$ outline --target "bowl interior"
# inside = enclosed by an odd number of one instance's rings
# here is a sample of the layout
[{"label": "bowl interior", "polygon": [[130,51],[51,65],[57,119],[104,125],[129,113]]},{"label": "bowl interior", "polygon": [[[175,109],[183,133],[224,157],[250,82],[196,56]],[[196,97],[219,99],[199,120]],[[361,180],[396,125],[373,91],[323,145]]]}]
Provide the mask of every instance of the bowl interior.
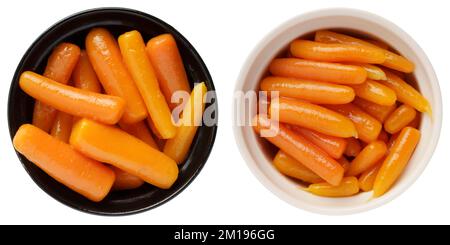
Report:
[{"label": "bowl interior", "polygon": [[[30,70],[40,73],[44,71],[47,59],[54,47],[61,42],[72,42],[84,49],[84,40],[89,30],[94,27],[105,27],[116,36],[131,30],[138,30],[146,41],[157,35],[170,32],[175,38],[182,57],[191,86],[195,83],[204,81],[209,91],[215,91],[212,79],[203,61],[192,45],[177,31],[173,27],[154,17],[134,10],[113,8],[109,9],[104,8],[85,11],[69,17],[57,23],[41,35],[32,45],[22,59],[15,73],[10,90],[8,109],[8,120],[11,139],[21,124],[31,123],[34,100],[22,92],[18,84],[18,78],[23,71]],[[60,184],[50,177],[20,154],[18,156],[24,167],[36,183],[46,192],[59,201],[74,208],[84,211],[97,214],[129,214],[149,209],[163,203],[173,197],[185,188],[197,175],[205,163],[212,148],[216,133],[217,125],[207,126],[203,125],[198,130],[189,154],[184,164],[180,166],[179,178],[169,190],[162,190],[146,184],[139,188],[133,190],[113,192],[106,197],[102,202],[96,203],[90,201]],[[214,107],[215,114],[212,115],[217,119],[217,104],[214,97],[210,104],[205,105]]]},{"label": "bowl interior", "polygon": [[[363,211],[380,205],[394,198],[406,189],[420,175],[427,164],[436,146],[440,132],[442,116],[442,105],[438,82],[430,63],[420,47],[405,33],[393,24],[379,17],[366,12],[344,9],[335,9],[315,12],[300,16],[285,23],[267,36],[255,49],[249,58],[241,73],[236,90],[243,91],[258,91],[260,79],[267,74],[267,67],[271,60],[281,54],[285,54],[289,43],[296,38],[310,36],[314,31],[326,29],[336,30],[362,37],[367,37],[386,42],[393,48],[416,64],[416,71],[408,77],[409,79],[431,103],[433,110],[433,119],[426,115],[422,116],[420,129],[422,133],[422,137],[409,163],[401,177],[393,187],[382,197],[371,200],[371,192],[363,193],[350,197],[342,198],[326,198],[316,196],[301,190],[302,184],[283,175],[276,170],[271,163],[276,151],[270,144],[255,134],[251,127],[234,127],[238,143],[242,144],[242,153],[249,166],[261,182],[269,189],[282,199],[295,206],[316,212],[328,214],[345,214]],[[245,118],[247,113],[254,115],[257,109],[253,108],[247,111],[236,109],[245,107],[237,102],[235,115]],[[254,96],[249,103],[253,105],[256,99]]]}]

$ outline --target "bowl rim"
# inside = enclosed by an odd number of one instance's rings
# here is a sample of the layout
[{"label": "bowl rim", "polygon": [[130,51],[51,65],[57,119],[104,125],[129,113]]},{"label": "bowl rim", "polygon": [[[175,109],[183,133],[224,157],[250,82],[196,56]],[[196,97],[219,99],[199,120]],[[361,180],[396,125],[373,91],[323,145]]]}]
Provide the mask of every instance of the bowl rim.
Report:
[{"label": "bowl rim", "polygon": [[[216,90],[213,81],[212,77],[207,67],[199,53],[189,41],[175,28],[166,22],[152,15],[135,9],[120,7],[99,7],[97,8],[91,8],[79,11],[65,17],[57,21],[41,33],[31,44],[26,50],[18,64],[11,82],[8,94],[7,113],[8,128],[12,145],[15,132],[11,124],[10,120],[13,113],[11,99],[14,93],[13,88],[15,81],[18,81],[20,75],[19,72],[28,58],[30,54],[41,39],[58,27],[73,19],[82,15],[100,12],[113,12],[121,14],[131,14],[150,19],[163,26],[169,31],[176,34],[193,54],[193,56],[198,62],[202,68],[202,72],[206,77],[209,82],[208,91],[213,91],[215,95],[215,120],[218,121],[218,102]],[[158,207],[173,199],[188,187],[200,173],[207,161],[211,153],[216,138],[218,127],[217,123],[212,126],[212,135],[209,140],[210,146],[204,152],[204,161],[199,165],[188,179],[175,191],[166,197],[155,203],[138,209],[115,212],[117,211],[111,211],[113,212],[92,210],[62,199],[52,193],[47,191],[44,185],[32,174],[23,161],[21,154],[14,149],[20,163],[36,185],[49,196],[60,203],[73,209],[84,213],[102,216],[120,216],[138,214]]]},{"label": "bowl rim", "polygon": [[[348,16],[361,19],[386,28],[393,31],[414,50],[416,54],[422,58],[421,60],[424,67],[424,72],[431,78],[432,92],[436,100],[437,108],[433,108],[433,123],[435,127],[435,137],[430,140],[431,145],[429,153],[416,175],[411,177],[394,193],[373,200],[357,207],[329,207],[312,205],[294,197],[283,191],[268,178],[259,167],[251,153],[244,137],[244,128],[249,126],[240,126],[236,124],[237,109],[238,103],[236,100],[233,101],[232,116],[233,131],[238,148],[247,166],[260,183],[273,194],[290,205],[310,212],[325,215],[345,215],[354,214],[375,209],[391,201],[396,198],[408,189],[423,173],[431,159],[439,141],[442,124],[442,113],[443,109],[441,93],[438,79],[432,65],[424,51],[416,42],[413,38],[394,23],[376,14],[363,10],[351,8],[325,8],[306,12],[290,18],[277,26],[262,38],[252,50],[243,64],[234,89],[235,93],[241,91],[246,83],[245,79],[258,54],[264,50],[268,44],[291,27],[303,22],[310,21],[323,17],[342,16]],[[366,32],[370,35],[370,30]]]}]

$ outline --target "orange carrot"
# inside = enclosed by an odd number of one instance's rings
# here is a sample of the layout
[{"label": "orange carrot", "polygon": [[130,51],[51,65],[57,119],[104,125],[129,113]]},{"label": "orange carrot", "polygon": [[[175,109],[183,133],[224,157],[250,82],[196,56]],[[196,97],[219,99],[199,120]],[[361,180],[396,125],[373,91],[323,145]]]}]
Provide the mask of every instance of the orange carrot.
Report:
[{"label": "orange carrot", "polygon": [[373,141],[365,147],[362,150],[351,163],[350,167],[346,174],[346,175],[351,176],[356,176],[372,167],[380,160],[385,156],[387,149],[386,144],[382,141]]},{"label": "orange carrot", "polygon": [[112,188],[114,190],[126,190],[135,189],[143,185],[145,182],[139,178],[124,171],[116,167],[112,166],[111,165],[111,169],[114,171],[116,178]]},{"label": "orange carrot", "polygon": [[60,110],[57,114],[54,124],[51,130],[51,135],[56,138],[68,144],[70,136],[72,128],[73,117],[70,115],[61,111]]},{"label": "orange carrot", "polygon": [[198,83],[193,89],[190,97],[184,108],[179,122],[181,124],[177,129],[175,137],[166,141],[163,152],[168,156],[175,160],[179,164],[183,163],[187,156],[191,145],[198,128],[202,122],[204,107],[204,102],[203,100],[206,94],[207,90],[205,83]]},{"label": "orange carrot", "polygon": [[352,45],[356,46],[377,48],[383,52],[384,52],[385,60],[382,65],[392,69],[407,73],[413,72],[414,68],[414,64],[410,61],[405,58],[390,51],[382,49],[375,45],[369,42],[356,38],[342,34],[332,32],[328,31],[317,31],[315,37],[315,41],[326,43],[343,44]]},{"label": "orange carrot", "polygon": [[349,103],[355,98],[355,94],[352,88],[347,86],[322,82],[298,79],[279,77],[265,77],[260,84],[260,86],[262,91],[278,91],[281,96],[296,98],[306,100],[313,103],[326,104],[342,104]]},{"label": "orange carrot", "polygon": [[362,148],[361,144],[358,139],[352,137],[347,139],[347,145],[346,149],[344,153],[347,156],[352,157],[356,157],[360,152]]},{"label": "orange carrot", "polygon": [[377,174],[381,166],[382,161],[377,163],[373,167],[367,170],[361,174],[358,180],[359,182],[359,186],[362,191],[367,192],[372,190],[376,177]]},{"label": "orange carrot", "polygon": [[364,111],[371,115],[371,116],[375,118],[382,123],[383,123],[388,116],[396,109],[396,105],[395,104],[390,106],[383,106],[361,98],[357,97],[356,97],[353,102],[356,105]]},{"label": "orange carrot", "polygon": [[335,160],[329,156],[317,146],[307,140],[302,136],[290,130],[282,124],[275,128],[275,122],[262,115],[256,115],[253,121],[254,130],[258,133],[268,130],[270,135],[276,135],[273,137],[265,137],[264,133],[261,136],[266,138],[270,142],[275,145],[311,170],[323,179],[332,185],[339,185],[342,179],[344,172],[343,167]]},{"label": "orange carrot", "polygon": [[397,96],[398,101],[402,102],[413,107],[417,110],[421,112],[427,112],[430,116],[432,113],[432,109],[427,99],[420,94],[417,90],[394,74],[386,71],[387,80],[380,82],[394,90]]},{"label": "orange carrot", "polygon": [[85,118],[74,124],[70,139],[70,143],[76,150],[93,159],[113,165],[124,171],[140,178],[146,182],[163,189],[169,189],[178,177],[178,167],[174,160],[171,159],[162,153],[140,140],[115,127],[104,125]]},{"label": "orange carrot", "polygon": [[285,153],[280,149],[273,160],[273,165],[283,174],[296,179],[309,183],[319,183],[324,181],[316,174],[306,167],[304,165]]},{"label": "orange carrot", "polygon": [[121,122],[119,122],[119,124],[120,128],[124,130],[126,132],[138,138],[153,148],[159,150],[159,148],[152,136],[144,121],[140,121],[140,122],[132,124],[128,124]]},{"label": "orange carrot", "polygon": [[415,109],[408,105],[401,105],[401,106],[397,108],[394,112],[392,112],[386,120],[384,124],[384,129],[389,133],[393,134],[398,132],[403,128],[405,127],[415,119],[416,115],[417,114]]},{"label": "orange carrot", "polygon": [[274,99],[270,105],[270,111],[271,117],[277,119],[281,122],[292,124],[314,130],[327,135],[339,137],[349,137],[356,136],[357,132],[353,123],[347,118],[338,113],[317,105],[298,100],[281,97],[280,98]]},{"label": "orange carrot", "polygon": [[343,156],[337,160],[341,165],[344,169],[344,173],[346,173],[350,167],[350,163],[346,157],[344,156]]},{"label": "orange carrot", "polygon": [[367,79],[367,72],[362,67],[342,64],[313,61],[291,58],[277,58],[272,61],[269,67],[270,73],[276,76],[289,77],[301,79],[306,79],[343,84],[361,84]]},{"label": "orange carrot", "polygon": [[319,61],[332,62],[356,62],[363,63],[380,64],[385,61],[385,56],[383,51],[378,48],[375,48],[367,46],[361,46],[342,44],[330,44],[322,43],[306,40],[294,40],[290,45],[290,51],[293,56],[306,59]]},{"label": "orange carrot", "polygon": [[30,124],[24,124],[19,129],[14,137],[13,142],[15,149],[49,175],[59,182],[89,199],[96,202],[101,201],[109,192],[114,182],[115,176],[112,170],[98,162],[90,159],[77,152],[69,145],[49,135],[40,129]]},{"label": "orange carrot", "polygon": [[349,63],[349,64],[357,66],[360,66],[366,70],[368,79],[377,80],[386,80],[386,76],[383,70],[380,68],[374,65],[361,63]]},{"label": "orange carrot", "polygon": [[413,153],[415,148],[419,141],[421,133],[416,129],[409,127],[405,127],[400,133],[394,144],[390,150],[388,155],[383,162],[375,180],[374,187],[373,186],[374,194],[373,192],[374,197],[378,197],[382,195],[389,190],[391,186],[395,183],[398,178],[402,173]]},{"label": "orange carrot", "polygon": [[388,44],[382,41],[370,39],[364,39],[363,41],[370,43],[382,49],[389,50],[390,48]]},{"label": "orange carrot", "polygon": [[359,185],[358,180],[354,177],[346,177],[342,179],[341,183],[337,186],[330,185],[329,183],[322,183],[312,184],[307,188],[305,190],[311,193],[319,196],[330,197],[345,197],[354,195],[358,193],[359,191]]},{"label": "orange carrot", "polygon": [[295,126],[291,126],[294,131],[299,133],[307,139],[319,147],[323,150],[329,155],[334,158],[337,159],[341,158],[346,148],[347,144],[347,140],[343,138],[326,135],[312,130]]},{"label": "orange carrot", "polygon": [[121,54],[117,43],[112,34],[103,28],[93,28],[88,34],[86,38],[86,51],[90,61],[101,83],[107,94],[122,97],[126,102],[126,106],[122,120],[126,123],[133,123],[141,121],[147,117],[147,111],[143,100],[131,76],[123,63]]},{"label": "orange carrot", "polygon": [[354,124],[356,128],[357,132],[358,138],[367,143],[369,143],[377,139],[382,127],[381,123],[377,120],[362,110],[358,107],[352,104],[345,104],[343,105],[331,105],[327,106],[327,107],[336,111],[348,117]]},{"label": "orange carrot", "polygon": [[416,115],[414,119],[407,125],[410,127],[412,127],[418,129],[420,125],[421,121],[421,113],[416,113]]},{"label": "orange carrot", "polygon": [[176,42],[171,34],[163,34],[153,38],[148,41],[146,48],[147,53],[154,68],[162,91],[170,108],[173,109],[180,103],[172,103],[171,100],[173,94],[178,91],[184,91],[190,94],[190,88],[188,80],[181,56],[178,50]]},{"label": "orange carrot", "polygon": [[382,129],[380,132],[380,133],[377,140],[383,141],[383,142],[387,144],[389,141],[389,137],[388,133],[384,130]]},{"label": "orange carrot", "polygon": [[155,73],[145,50],[145,44],[141,35],[138,31],[131,31],[121,35],[119,38],[119,44],[125,64],[133,78],[143,98],[150,116],[157,130],[163,139],[173,138],[176,133],[176,127],[173,125],[171,111],[160,89]]},{"label": "orange carrot", "polygon": [[393,90],[386,86],[378,82],[368,79],[365,83],[350,86],[354,89],[356,95],[359,97],[380,105],[386,106],[390,106],[394,105],[397,99],[396,94]]},{"label": "orange carrot", "polygon": [[[53,80],[60,83],[65,84],[69,81],[71,74],[79,58],[80,52],[79,47],[73,44],[67,43],[61,43],[55,47],[48,59],[46,69],[45,67],[44,76]],[[53,125],[57,112],[55,109],[39,101],[36,100],[33,115],[33,125],[34,125],[42,129],[46,132],[49,132]]]},{"label": "orange carrot", "polygon": [[121,117],[124,111],[125,106],[125,102],[119,97],[95,93],[83,90],[59,83],[33,72],[25,71],[20,77],[20,86],[26,93],[34,98],[59,110],[75,116],[90,118],[108,124],[115,124]]},{"label": "orange carrot", "polygon": [[92,92],[101,93],[102,88],[100,83],[94,70],[85,51],[81,51],[79,60],[72,74],[72,78],[75,87]]}]

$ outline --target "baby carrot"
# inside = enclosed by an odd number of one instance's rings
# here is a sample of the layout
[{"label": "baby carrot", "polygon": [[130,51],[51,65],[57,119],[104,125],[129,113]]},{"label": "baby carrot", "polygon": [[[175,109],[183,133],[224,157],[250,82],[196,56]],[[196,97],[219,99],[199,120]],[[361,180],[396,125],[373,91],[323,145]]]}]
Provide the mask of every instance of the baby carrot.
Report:
[{"label": "baby carrot", "polygon": [[159,149],[149,130],[146,125],[144,121],[142,121],[132,124],[128,124],[121,122],[119,122],[119,124],[120,128],[124,130],[126,132],[138,138],[153,148],[159,150]]},{"label": "baby carrot", "polygon": [[184,65],[175,40],[171,34],[163,34],[153,38],[148,41],[146,48],[147,53],[154,68],[162,91],[170,108],[172,109],[180,103],[172,103],[171,100],[173,94],[178,91],[184,91],[190,94],[190,88]]},{"label": "baby carrot", "polygon": [[359,84],[365,81],[367,77],[367,72],[362,67],[342,64],[321,62],[292,58],[277,58],[272,61],[269,67],[270,73],[276,76],[289,77],[301,79],[307,79],[325,82],[344,84]]},{"label": "baby carrot", "polygon": [[[69,81],[71,74],[79,58],[80,52],[79,47],[73,44],[69,43],[61,43],[54,48],[48,59],[46,69],[45,67],[44,76],[53,80],[60,83],[65,84]],[[33,114],[33,125],[37,126],[47,132],[49,132],[53,125],[57,112],[55,109],[39,101],[36,101]]]},{"label": "baby carrot", "polygon": [[394,112],[391,113],[384,123],[384,129],[389,133],[393,134],[398,132],[403,128],[405,127],[415,119],[416,115],[416,110],[410,106],[408,105],[401,105],[401,106],[397,108]]},{"label": "baby carrot", "polygon": [[285,153],[280,149],[273,160],[273,165],[283,174],[296,179],[309,183],[316,183],[325,182],[319,176],[306,167],[304,165]]},{"label": "baby carrot", "polygon": [[72,133],[70,139],[70,143],[76,150],[93,159],[113,165],[118,168],[140,178],[146,182],[163,189],[169,189],[178,177],[178,167],[175,161],[165,155],[142,141],[115,127],[102,124],[84,118],[74,124]]},{"label": "baby carrot", "polygon": [[380,105],[364,99],[357,97],[356,97],[352,103],[356,105],[376,119],[381,122],[384,122],[387,117],[396,109],[396,105],[386,106]]},{"label": "baby carrot", "polygon": [[380,132],[380,133],[377,140],[383,141],[383,142],[387,144],[389,141],[389,137],[388,133],[384,130],[382,129]]},{"label": "baby carrot", "polygon": [[350,163],[346,157],[343,156],[337,160],[341,165],[344,169],[344,173],[346,173],[350,167]]},{"label": "baby carrot", "polygon": [[86,38],[86,51],[90,61],[101,83],[107,94],[122,97],[126,102],[126,106],[122,120],[126,123],[134,123],[142,120],[147,117],[147,111],[143,100],[131,76],[123,63],[121,54],[117,43],[112,34],[103,28],[93,28],[88,34]]},{"label": "baby carrot", "polygon": [[371,191],[373,188],[374,183],[378,172],[381,166],[382,161],[377,163],[374,166],[367,170],[363,172],[360,176],[358,180],[360,189],[365,192]]},{"label": "baby carrot", "polygon": [[70,115],[61,111],[60,110],[57,114],[55,121],[51,130],[51,135],[56,138],[68,144],[70,136],[72,128],[73,117]]},{"label": "baby carrot", "polygon": [[414,119],[407,125],[410,127],[412,127],[418,129],[420,125],[421,119],[421,115],[420,113],[416,113],[416,115]]},{"label": "baby carrot", "polygon": [[141,35],[138,31],[131,31],[121,35],[118,40],[123,59],[126,66],[130,72],[143,98],[150,116],[157,130],[163,139],[173,138],[176,133],[176,127],[173,125],[171,111],[160,89],[155,73],[145,50],[145,44]]},{"label": "baby carrot", "polygon": [[[292,131],[282,124],[275,128],[275,122],[262,115],[256,115],[253,120],[253,127],[256,132],[259,133],[263,130],[267,130],[274,137],[265,137],[270,142],[275,145],[295,159],[304,165],[323,179],[332,185],[339,185],[342,179],[344,172],[343,167],[335,160],[328,155],[318,147],[300,135]],[[264,138],[264,134],[260,135]]]},{"label": "baby carrot", "polygon": [[356,38],[346,35],[332,32],[328,31],[317,31],[315,37],[315,41],[326,43],[335,44],[343,44],[368,47],[377,48],[384,53],[385,60],[382,65],[392,69],[407,73],[413,72],[414,68],[414,64],[410,61],[403,57],[385,49],[382,49],[375,45],[369,42]]},{"label": "baby carrot", "polygon": [[374,197],[378,197],[384,194],[396,181],[403,171],[412,155],[417,144],[418,144],[420,137],[420,132],[416,129],[409,127],[405,127],[400,133],[394,144],[390,150],[386,158],[383,162],[375,180],[374,187],[373,186],[374,193]]},{"label": "baby carrot", "polygon": [[279,97],[281,98],[274,99],[270,105],[270,114],[272,118],[278,118],[280,122],[292,124],[308,128],[327,135],[339,137],[350,137],[357,136],[357,132],[354,124],[347,118],[338,113],[324,107],[294,99]]},{"label": "baby carrot", "polygon": [[380,68],[374,65],[369,64],[357,63],[350,63],[351,65],[360,66],[366,70],[368,79],[377,80],[386,80],[386,76],[383,70]]},{"label": "baby carrot", "polygon": [[72,74],[72,78],[75,87],[92,92],[101,93],[101,86],[96,74],[93,68],[85,51],[84,50],[80,52],[80,57],[77,64],[74,69]]},{"label": "baby carrot", "polygon": [[295,126],[292,126],[293,131],[300,133],[300,134],[323,150],[329,155],[334,158],[337,159],[341,158],[344,151],[345,151],[347,144],[347,140],[343,138],[326,135],[312,130]]},{"label": "baby carrot", "polygon": [[355,94],[352,88],[347,86],[322,82],[307,80],[290,78],[280,77],[274,77],[270,76],[263,79],[260,85],[262,91],[278,91],[281,96],[296,98],[306,100],[313,103],[326,104],[344,104],[353,101]]},{"label": "baby carrot", "polygon": [[429,103],[426,98],[422,96],[419,92],[410,85],[392,73],[386,71],[387,80],[383,81],[379,81],[383,84],[389,87],[394,90],[397,96],[398,101],[402,102],[405,104],[409,105],[419,111],[428,113],[430,116],[432,113],[432,109]]},{"label": "baby carrot", "polygon": [[19,128],[14,137],[13,142],[15,149],[49,175],[62,184],[91,200],[97,202],[101,201],[108,193],[112,186],[115,178],[114,172],[109,168],[98,162],[90,159],[77,152],[69,145],[49,135],[40,129],[30,124],[24,124]]},{"label": "baby carrot", "polygon": [[351,137],[347,139],[347,146],[344,153],[347,156],[352,157],[356,157],[360,152],[362,148],[361,144],[359,140],[352,137]]},{"label": "baby carrot", "polygon": [[116,177],[115,181],[112,187],[113,190],[126,190],[135,189],[143,185],[145,182],[139,178],[124,171],[116,167],[112,166],[111,167],[111,168],[114,172]]},{"label": "baby carrot", "polygon": [[118,97],[91,92],[83,90],[59,83],[33,72],[27,71],[21,74],[19,84],[23,91],[34,98],[59,110],[75,116],[91,118],[107,124],[116,124],[124,112],[125,104],[122,98]]},{"label": "baby carrot", "polygon": [[204,108],[204,102],[203,100],[206,94],[207,90],[205,83],[198,83],[193,89],[190,97],[184,108],[179,122],[181,124],[177,129],[175,137],[166,141],[163,152],[168,156],[175,160],[179,164],[183,163],[186,158],[195,135],[198,127],[202,123],[202,119]]},{"label": "baby carrot", "polygon": [[382,49],[389,50],[390,48],[388,44],[382,41],[371,39],[363,39],[363,41],[370,43]]},{"label": "baby carrot", "polygon": [[319,196],[330,197],[346,197],[354,195],[358,193],[359,191],[359,186],[358,179],[355,177],[347,177],[343,178],[341,183],[337,186],[333,186],[328,183],[322,183],[312,184],[307,188],[305,190],[311,193]]},{"label": "baby carrot", "polygon": [[293,56],[305,59],[328,62],[352,62],[376,64],[380,64],[384,62],[386,58],[384,53],[381,49],[368,46],[362,46],[343,44],[334,44],[323,43],[305,40],[295,40],[290,45],[290,51]]},{"label": "baby carrot", "polygon": [[350,167],[346,174],[346,175],[351,176],[356,176],[370,168],[385,156],[387,149],[386,144],[382,141],[373,141],[365,147],[362,150],[355,158],[351,163]]},{"label": "baby carrot", "polygon": [[396,94],[393,90],[386,86],[378,82],[368,79],[364,83],[356,85],[351,85],[355,92],[357,96],[362,98],[380,105],[389,106],[394,105],[397,99]]},{"label": "baby carrot", "polygon": [[343,105],[328,105],[327,107],[340,113],[348,117],[354,124],[356,128],[357,132],[358,138],[367,143],[369,143],[377,139],[380,132],[382,128],[382,124],[377,120],[362,110],[358,107],[352,104],[345,104]]}]

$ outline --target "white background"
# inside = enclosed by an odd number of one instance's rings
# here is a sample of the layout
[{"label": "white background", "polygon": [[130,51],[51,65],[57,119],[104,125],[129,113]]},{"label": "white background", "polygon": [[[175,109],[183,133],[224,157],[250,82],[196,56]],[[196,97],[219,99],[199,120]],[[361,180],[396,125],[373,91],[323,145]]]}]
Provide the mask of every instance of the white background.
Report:
[{"label": "white background", "polygon": [[[450,35],[447,26],[450,21],[449,7],[442,1],[337,1],[303,0],[285,1],[281,0],[265,1],[172,1],[168,0],[128,1],[25,1],[13,0],[2,6],[0,16],[1,33],[0,42],[0,203],[0,223],[55,224],[291,224],[438,224],[449,223],[450,215],[450,165],[448,154],[450,142],[450,132],[447,126],[449,102],[446,97],[450,88]],[[127,7],[146,12],[162,19],[178,29],[196,48],[209,68],[217,90],[219,105],[219,130],[212,154],[201,173],[187,189],[174,199],[156,209],[135,215],[120,217],[105,217],[86,214],[62,205],[41,190],[26,173],[16,156],[10,140],[7,124],[7,101],[9,86],[16,67],[27,48],[47,28],[64,17],[85,9],[106,6]],[[259,183],[246,166],[235,145],[231,124],[232,93],[240,68],[253,47],[271,30],[286,20],[308,11],[331,7],[348,7],[366,10],[382,16],[395,23],[412,36],[425,51],[432,63],[439,78],[443,96],[445,114],[440,142],[431,161],[423,174],[413,186],[395,200],[377,209],[360,214],[345,216],[326,216],[314,214],[293,207],[280,200]]]}]

